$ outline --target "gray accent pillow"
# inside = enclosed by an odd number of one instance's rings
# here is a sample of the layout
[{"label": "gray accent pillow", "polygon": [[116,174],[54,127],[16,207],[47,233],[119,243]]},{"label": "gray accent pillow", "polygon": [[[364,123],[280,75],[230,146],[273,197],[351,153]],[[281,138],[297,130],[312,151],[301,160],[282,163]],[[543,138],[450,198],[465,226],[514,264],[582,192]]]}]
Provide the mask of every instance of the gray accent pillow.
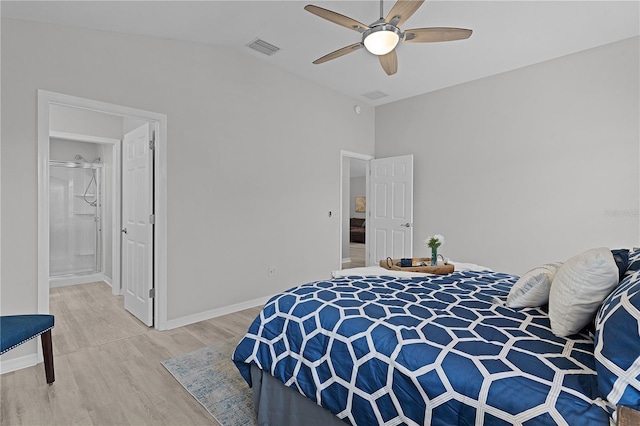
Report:
[{"label": "gray accent pillow", "polygon": [[506,302],[507,306],[512,308],[539,307],[545,305],[549,302],[549,296],[551,285],[557,271],[563,263],[560,262],[541,265],[532,269],[521,276],[511,289]]},{"label": "gray accent pillow", "polygon": [[566,337],[577,333],[585,327],[594,317],[604,300],[618,284],[618,268],[611,252],[607,247],[592,249],[573,257],[565,262],[557,271],[551,286],[549,301],[549,317],[553,333],[560,337]]}]

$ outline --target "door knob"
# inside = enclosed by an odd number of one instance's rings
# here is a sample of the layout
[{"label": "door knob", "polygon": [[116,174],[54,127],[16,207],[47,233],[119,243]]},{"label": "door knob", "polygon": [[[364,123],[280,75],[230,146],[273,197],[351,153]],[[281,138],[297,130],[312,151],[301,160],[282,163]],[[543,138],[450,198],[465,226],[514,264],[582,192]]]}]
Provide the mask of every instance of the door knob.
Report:
[{"label": "door knob", "polygon": [[127,228],[123,228],[121,231],[122,233],[127,234]]},{"label": "door knob", "polygon": [[407,223],[399,225],[401,226],[409,228],[411,227],[411,224],[407,222]]}]

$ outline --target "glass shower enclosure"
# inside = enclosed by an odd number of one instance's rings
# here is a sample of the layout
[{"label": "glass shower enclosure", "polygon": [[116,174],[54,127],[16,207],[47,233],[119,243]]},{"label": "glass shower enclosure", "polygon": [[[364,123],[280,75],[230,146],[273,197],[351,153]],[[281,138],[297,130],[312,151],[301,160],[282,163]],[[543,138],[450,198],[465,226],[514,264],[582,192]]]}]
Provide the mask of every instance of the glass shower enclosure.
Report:
[{"label": "glass shower enclosure", "polygon": [[50,200],[49,204],[50,228],[50,277],[57,277],[88,274],[102,272],[101,233],[101,218],[102,202],[101,179],[102,165],[98,163],[50,161]]}]

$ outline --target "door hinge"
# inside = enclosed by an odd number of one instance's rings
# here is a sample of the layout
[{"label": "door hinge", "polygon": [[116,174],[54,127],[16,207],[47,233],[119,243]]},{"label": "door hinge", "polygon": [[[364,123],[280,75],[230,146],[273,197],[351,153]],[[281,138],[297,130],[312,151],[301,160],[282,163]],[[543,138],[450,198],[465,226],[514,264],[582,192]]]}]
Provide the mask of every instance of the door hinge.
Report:
[{"label": "door hinge", "polygon": [[155,224],[155,214],[153,214],[149,216],[149,223],[151,224]]},{"label": "door hinge", "polygon": [[155,148],[155,133],[153,133],[153,134],[150,141],[149,142],[149,148],[150,150],[154,150]]},{"label": "door hinge", "polygon": [[155,298],[155,288],[153,288],[149,290],[149,298]]}]

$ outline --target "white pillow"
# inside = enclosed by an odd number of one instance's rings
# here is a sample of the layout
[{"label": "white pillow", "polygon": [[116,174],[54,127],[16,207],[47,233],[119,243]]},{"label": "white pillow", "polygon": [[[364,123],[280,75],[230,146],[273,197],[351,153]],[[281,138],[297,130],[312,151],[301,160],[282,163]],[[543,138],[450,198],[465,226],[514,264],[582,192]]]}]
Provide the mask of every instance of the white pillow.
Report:
[{"label": "white pillow", "polygon": [[547,304],[549,301],[550,288],[556,272],[563,263],[552,263],[539,266],[523,274],[511,289],[506,301],[507,306],[512,308],[537,307]]},{"label": "white pillow", "polygon": [[604,248],[592,249],[573,257],[564,263],[557,271],[551,286],[549,300],[549,316],[552,330],[555,335],[563,337],[578,333],[594,316],[604,300],[618,284],[618,269],[610,249]]}]

